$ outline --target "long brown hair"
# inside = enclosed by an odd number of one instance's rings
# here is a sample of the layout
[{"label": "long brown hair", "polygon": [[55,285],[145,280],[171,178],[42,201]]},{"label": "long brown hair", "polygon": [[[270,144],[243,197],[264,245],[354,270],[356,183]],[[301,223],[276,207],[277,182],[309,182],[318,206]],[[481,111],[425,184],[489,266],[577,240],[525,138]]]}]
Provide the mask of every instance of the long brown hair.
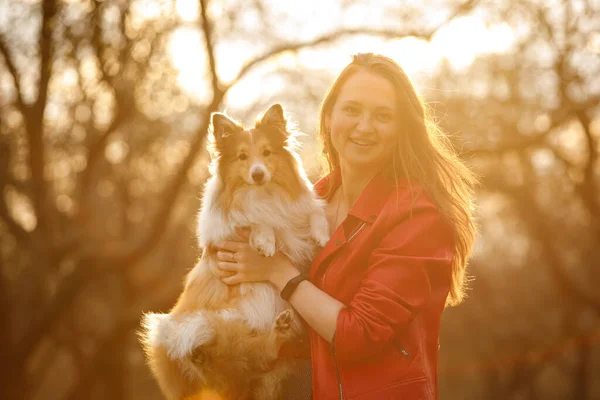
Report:
[{"label": "long brown hair", "polygon": [[398,110],[396,112],[402,128],[398,135],[398,142],[389,167],[383,172],[396,183],[398,175],[405,177],[411,181],[418,182],[435,202],[453,227],[455,235],[455,250],[452,262],[452,282],[447,305],[457,305],[463,300],[466,283],[466,267],[473,248],[476,232],[476,226],[474,220],[473,189],[477,182],[476,177],[458,157],[447,138],[430,116],[427,108],[416,93],[414,88],[406,74],[398,64],[389,58],[381,55],[366,53],[353,56],[353,60],[340,74],[326,95],[321,107],[319,133],[324,158],[326,162],[325,169],[327,173],[339,167],[339,157],[332,144],[330,135],[326,125],[327,118],[331,113],[341,88],[352,75],[361,70],[365,70],[380,75],[392,83],[396,92]]}]

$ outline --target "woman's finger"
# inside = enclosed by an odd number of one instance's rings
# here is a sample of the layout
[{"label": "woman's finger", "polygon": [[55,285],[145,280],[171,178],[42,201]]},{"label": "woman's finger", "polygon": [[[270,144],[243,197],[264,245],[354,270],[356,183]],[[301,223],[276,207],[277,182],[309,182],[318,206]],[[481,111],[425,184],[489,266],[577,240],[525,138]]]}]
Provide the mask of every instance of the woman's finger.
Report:
[{"label": "woman's finger", "polygon": [[232,276],[236,274],[236,272],[234,271],[229,271],[219,268],[216,269],[216,274],[217,274],[219,278],[227,278]]},{"label": "woman's finger", "polygon": [[229,251],[218,251],[217,254],[217,258],[219,261],[228,262],[236,262],[235,253],[233,253]]},{"label": "woman's finger", "polygon": [[224,278],[220,279],[225,283],[229,285],[239,284],[239,283],[243,282],[243,277],[240,273]]},{"label": "woman's finger", "polygon": [[224,240],[216,244],[217,248],[229,251],[234,253],[238,251],[243,247],[243,243],[228,240]]},{"label": "woman's finger", "polygon": [[238,272],[240,268],[240,264],[236,263],[229,262],[223,261],[221,261],[217,263],[218,268],[219,268],[226,271]]}]

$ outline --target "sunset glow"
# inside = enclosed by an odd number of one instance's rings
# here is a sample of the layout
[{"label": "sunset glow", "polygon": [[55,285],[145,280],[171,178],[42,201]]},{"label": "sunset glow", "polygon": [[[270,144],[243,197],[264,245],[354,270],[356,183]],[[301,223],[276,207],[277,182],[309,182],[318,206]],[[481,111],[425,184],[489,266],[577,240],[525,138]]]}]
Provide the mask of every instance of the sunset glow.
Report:
[{"label": "sunset glow", "polygon": [[[500,53],[509,50],[514,43],[514,35],[510,26],[506,23],[488,26],[481,19],[471,16],[465,16],[452,21],[437,32],[430,42],[421,39],[410,37],[394,40],[386,40],[377,37],[361,36],[349,37],[339,41],[333,48],[327,46],[327,51],[302,51],[298,53],[284,53],[270,61],[267,65],[275,69],[279,66],[330,70],[332,74],[342,68],[347,62],[351,54],[359,52],[376,52],[392,56],[411,76],[434,71],[444,59],[455,69],[465,69],[480,55],[490,53]],[[204,39],[197,29],[190,27],[178,29],[172,36],[169,49],[174,65],[179,72],[178,80],[182,88],[199,101],[205,99],[208,88],[207,63],[203,57]],[[260,53],[247,42],[234,42],[221,43],[215,48],[220,61],[216,67],[223,82],[228,82],[235,78],[242,65],[254,55]],[[193,0],[178,0],[176,9],[181,18],[189,21],[197,17]],[[244,98],[232,94],[229,99],[232,103],[241,105],[248,101],[247,92],[258,93],[265,88],[261,82],[245,83]],[[214,9],[214,13],[219,15],[219,10]]]}]

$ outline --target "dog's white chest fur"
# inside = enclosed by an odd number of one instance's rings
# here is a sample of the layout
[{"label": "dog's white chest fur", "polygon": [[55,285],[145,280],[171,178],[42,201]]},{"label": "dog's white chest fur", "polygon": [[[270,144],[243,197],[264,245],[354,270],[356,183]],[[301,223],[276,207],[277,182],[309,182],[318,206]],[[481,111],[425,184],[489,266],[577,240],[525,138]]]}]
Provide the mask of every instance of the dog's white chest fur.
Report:
[{"label": "dog's white chest fur", "polygon": [[[238,200],[244,209],[225,211],[219,206],[216,197],[221,189],[218,176],[213,176],[206,184],[203,204],[198,219],[198,238],[200,246],[204,248],[235,235],[235,229],[241,227],[251,227],[250,244],[269,257],[277,251],[282,251],[300,271],[306,272],[318,246],[324,246],[328,238],[328,228],[324,212],[324,203],[316,198],[310,191],[293,200],[286,196],[280,196],[257,189],[244,192],[245,198]],[[287,306],[272,286],[266,283],[241,284],[241,293],[244,300],[240,302],[238,310],[247,321],[250,326],[257,329],[268,329],[272,324],[276,316]],[[201,271],[192,271],[188,277],[188,283],[199,275]],[[207,264],[199,263],[195,268],[206,268]]]}]

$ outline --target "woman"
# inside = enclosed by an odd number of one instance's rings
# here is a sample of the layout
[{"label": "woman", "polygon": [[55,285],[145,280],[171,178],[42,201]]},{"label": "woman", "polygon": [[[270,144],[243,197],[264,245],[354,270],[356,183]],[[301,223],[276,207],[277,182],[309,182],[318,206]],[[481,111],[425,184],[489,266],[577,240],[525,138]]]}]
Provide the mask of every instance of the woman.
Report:
[{"label": "woman", "polygon": [[320,137],[330,173],[315,185],[316,192],[327,200],[327,216],[331,231],[331,239],[312,263],[307,281],[299,273],[282,254],[265,259],[244,242],[224,241],[218,253],[224,283],[235,284],[245,281],[269,281],[279,289],[310,326],[313,399],[434,399],[438,398],[437,373],[440,321],[444,306],[459,303],[463,297],[465,268],[472,249],[475,233],[472,211],[472,188],[476,181],[469,170],[460,162],[436,127],[428,118],[424,108],[407,76],[395,62],[381,55],[359,54],[341,73],[324,99],[320,117]]}]

